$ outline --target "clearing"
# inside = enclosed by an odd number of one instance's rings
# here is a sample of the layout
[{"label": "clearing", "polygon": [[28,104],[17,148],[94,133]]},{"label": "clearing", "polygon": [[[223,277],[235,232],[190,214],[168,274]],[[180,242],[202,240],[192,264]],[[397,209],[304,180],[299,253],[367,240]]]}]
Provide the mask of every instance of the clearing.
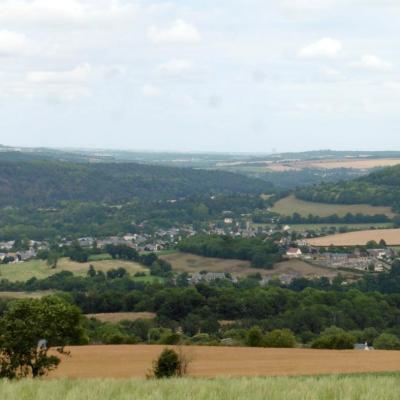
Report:
[{"label": "clearing", "polygon": [[220,259],[204,257],[187,253],[181,253],[177,252],[160,257],[171,263],[175,272],[186,272],[190,274],[203,271],[212,272],[222,272],[229,273],[235,277],[243,277],[257,273],[264,277],[273,276],[278,276],[281,274],[298,274],[303,277],[327,277],[329,278],[337,276],[338,271],[311,265],[301,260],[290,260],[281,262],[275,265],[273,270],[260,269],[252,268],[249,261]]},{"label": "clearing", "polygon": [[128,261],[116,260],[91,261],[86,263],[79,263],[72,261],[68,258],[62,258],[59,261],[55,269],[50,268],[44,260],[33,260],[21,263],[16,263],[0,265],[0,279],[7,279],[14,282],[17,281],[26,281],[33,277],[38,279],[42,279],[63,271],[69,271],[78,276],[84,276],[86,275],[90,265],[93,265],[95,269],[105,272],[111,269],[122,267],[126,269],[131,274],[138,272],[148,272],[148,269],[137,263]]},{"label": "clearing", "polygon": [[39,299],[45,296],[54,294],[56,292],[48,290],[50,291],[23,292],[18,292],[4,291],[0,292],[0,299],[18,299],[16,300],[25,299]]},{"label": "clearing", "polygon": [[[239,348],[231,347],[219,347],[191,346],[181,348],[191,361],[189,368],[189,375],[196,377],[215,377],[268,376],[309,375],[339,373],[386,372],[400,371],[400,351],[364,351],[350,350],[346,351],[295,349]],[[71,357],[64,357],[58,369],[50,374],[50,378],[144,378],[154,361],[166,346],[134,345],[109,346],[82,346],[67,348],[71,353]]]},{"label": "clearing", "polygon": [[306,217],[311,214],[323,217],[330,216],[336,214],[341,217],[345,216],[348,213],[356,214],[359,213],[366,215],[371,215],[384,214],[391,218],[395,215],[390,207],[380,207],[360,204],[352,205],[329,204],[310,202],[298,199],[293,195],[292,195],[278,201],[271,210],[272,211],[279,214],[289,216],[293,215],[293,213],[297,213],[304,217]]},{"label": "clearing", "polygon": [[102,322],[106,322],[115,324],[125,320],[131,321],[135,321],[139,319],[152,319],[156,318],[156,314],[149,312],[121,312],[119,313],[110,313],[88,314],[84,315],[88,318],[95,318]]},{"label": "clearing", "polygon": [[400,245],[400,229],[384,229],[382,230],[371,230],[354,232],[339,234],[332,235],[318,238],[308,239],[307,241],[310,245],[322,247],[326,247],[331,245],[338,246],[349,246],[366,245],[370,241],[374,241],[378,242],[383,239],[387,245],[394,246]]}]

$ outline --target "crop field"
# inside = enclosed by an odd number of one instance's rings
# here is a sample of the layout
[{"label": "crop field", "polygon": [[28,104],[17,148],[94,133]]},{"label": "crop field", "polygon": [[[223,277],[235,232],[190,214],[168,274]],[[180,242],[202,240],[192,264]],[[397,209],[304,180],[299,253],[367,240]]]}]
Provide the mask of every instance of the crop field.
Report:
[{"label": "crop field", "polygon": [[323,161],[303,163],[311,168],[326,169],[336,169],[340,168],[355,169],[371,169],[381,167],[387,167],[394,166],[400,164],[400,159],[345,159],[341,160]]},{"label": "crop field", "polygon": [[[356,224],[358,223],[352,224],[328,224],[330,223],[324,224],[300,224],[290,225],[291,231],[303,232],[312,230],[316,231],[327,230],[325,229],[335,228],[338,230],[341,228],[345,228],[349,231],[355,231],[375,229],[385,229],[393,227],[393,223],[390,222],[386,223],[364,223]],[[254,228],[260,227],[265,227],[269,228],[275,226],[271,224],[253,224]]]},{"label": "crop field", "polygon": [[[191,361],[189,368],[189,376],[209,378],[223,377],[264,376],[287,376],[341,373],[393,372],[400,371],[400,351],[365,351],[349,350],[343,351],[299,349],[278,349],[191,346],[181,348]],[[134,345],[109,346],[84,346],[68,348],[71,353],[71,357],[64,357],[58,369],[52,372],[48,378],[144,378],[151,367],[153,362],[166,346]]]},{"label": "crop field", "polygon": [[329,216],[335,214],[342,217],[349,213],[355,214],[360,213],[366,215],[384,214],[392,218],[394,214],[390,207],[377,207],[369,205],[340,205],[309,202],[298,199],[294,196],[289,196],[277,202],[271,210],[282,215],[290,216],[294,213],[297,213],[306,218],[310,214],[317,215],[323,217]]},{"label": "crop field", "polygon": [[400,245],[400,229],[384,229],[382,230],[372,230],[353,232],[333,235],[317,238],[309,239],[308,242],[310,245],[323,247],[332,245],[339,246],[349,246],[364,245],[370,241],[374,241],[378,242],[383,239],[389,245],[395,246]]},{"label": "crop field", "polygon": [[318,377],[283,377],[275,378],[271,377],[259,378],[175,379],[158,381],[133,379],[127,380],[64,380],[44,381],[24,380],[16,382],[0,381],[0,397],[9,400],[93,400],[202,400],[302,400],[396,400],[400,398],[400,374],[366,374],[364,375],[337,375]]},{"label": "crop field", "polygon": [[250,262],[241,260],[229,260],[214,258],[210,258],[186,253],[176,252],[173,253],[159,256],[163,259],[171,263],[174,271],[181,272],[194,273],[203,271],[212,272],[228,272],[236,276],[245,276],[252,273],[261,271],[250,267]]},{"label": "crop field", "polygon": [[12,264],[0,265],[0,279],[7,279],[11,281],[25,281],[33,277],[40,279],[42,279],[62,271],[70,271],[76,275],[81,276],[85,276],[91,264],[96,270],[100,270],[105,272],[113,268],[124,267],[129,273],[133,274],[137,272],[144,272],[149,271],[139,264],[134,262],[115,260],[92,261],[85,263],[80,263],[74,262],[67,258],[61,258],[57,264],[57,268],[53,269],[48,266],[45,261],[39,260],[32,260],[27,262]]},{"label": "crop field", "polygon": [[271,276],[278,276],[281,274],[298,274],[305,277],[335,277],[339,273],[335,270],[314,266],[299,260],[289,260],[276,264],[272,270],[268,270],[258,269],[250,267],[250,262],[239,260],[227,260],[211,258],[184,253],[175,252],[161,257],[171,263],[174,271],[192,273],[204,271],[211,272],[222,272],[229,273],[235,277],[243,277],[250,274],[259,273],[264,277]]},{"label": "crop field", "polygon": [[[95,318],[101,321],[101,322],[116,323],[126,320],[131,321],[135,321],[139,319],[154,319],[156,316],[156,314],[149,312],[121,312],[119,313],[110,313],[88,314],[84,315],[88,318]],[[1,298],[1,292],[0,295]]]}]

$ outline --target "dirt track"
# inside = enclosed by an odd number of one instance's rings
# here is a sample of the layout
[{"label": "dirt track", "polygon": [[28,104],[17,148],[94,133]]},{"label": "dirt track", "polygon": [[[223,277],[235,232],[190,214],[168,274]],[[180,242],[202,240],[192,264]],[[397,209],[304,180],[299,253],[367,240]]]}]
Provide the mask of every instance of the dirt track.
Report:
[{"label": "dirt track", "polygon": [[[190,366],[189,375],[199,377],[234,376],[268,376],[291,375],[305,375],[339,373],[400,371],[400,352],[392,351],[340,351],[296,349],[233,348],[227,347],[185,347],[184,352],[193,360]],[[131,346],[124,345],[120,346],[88,346],[71,348],[71,357],[63,360],[59,368],[51,374],[49,378],[142,378],[150,368],[154,359],[158,356],[165,346],[149,346],[143,345]]]}]

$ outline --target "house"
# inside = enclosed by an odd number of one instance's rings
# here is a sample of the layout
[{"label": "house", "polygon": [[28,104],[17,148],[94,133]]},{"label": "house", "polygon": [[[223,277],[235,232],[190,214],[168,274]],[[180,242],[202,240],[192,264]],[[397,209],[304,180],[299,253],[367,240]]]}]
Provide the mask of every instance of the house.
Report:
[{"label": "house", "polygon": [[224,223],[230,225],[228,224],[233,224],[233,219],[231,218],[225,218],[224,221]]},{"label": "house", "polygon": [[286,256],[289,258],[300,258],[301,254],[302,256],[302,251],[298,248],[289,248],[286,253]]}]

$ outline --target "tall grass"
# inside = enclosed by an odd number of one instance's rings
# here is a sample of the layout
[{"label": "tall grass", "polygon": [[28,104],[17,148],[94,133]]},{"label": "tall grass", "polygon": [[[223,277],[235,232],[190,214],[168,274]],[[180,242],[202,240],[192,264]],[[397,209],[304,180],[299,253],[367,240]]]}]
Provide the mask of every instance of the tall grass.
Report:
[{"label": "tall grass", "polygon": [[181,400],[322,400],[398,400],[400,396],[400,374],[384,374],[379,375],[336,376],[289,378],[259,378],[221,379],[183,379],[158,381],[130,380],[66,380],[42,381],[24,380],[17,382],[0,381],[0,399],[11,400]]}]

